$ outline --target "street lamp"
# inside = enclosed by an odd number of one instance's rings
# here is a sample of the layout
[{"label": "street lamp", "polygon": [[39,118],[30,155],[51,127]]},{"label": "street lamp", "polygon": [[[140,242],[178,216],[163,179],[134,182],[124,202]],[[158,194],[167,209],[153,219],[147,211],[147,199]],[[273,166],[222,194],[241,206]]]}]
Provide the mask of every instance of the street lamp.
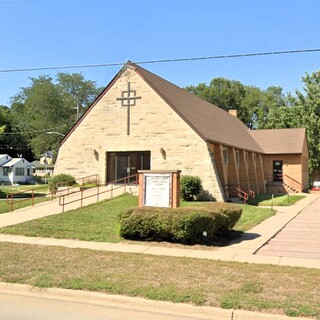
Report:
[{"label": "street lamp", "polygon": [[55,131],[48,131],[50,132],[45,132],[50,135],[55,134],[65,137],[65,134],[60,133]]}]

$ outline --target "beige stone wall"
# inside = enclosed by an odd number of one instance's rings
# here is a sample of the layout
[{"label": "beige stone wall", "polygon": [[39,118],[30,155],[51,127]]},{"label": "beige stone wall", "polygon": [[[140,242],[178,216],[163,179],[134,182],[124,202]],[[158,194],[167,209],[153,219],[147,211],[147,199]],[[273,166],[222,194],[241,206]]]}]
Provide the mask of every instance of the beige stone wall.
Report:
[{"label": "beige stone wall", "polygon": [[[129,71],[129,78],[123,73],[120,77],[74,130],[60,148],[55,167],[55,174],[64,173],[69,173],[77,178],[98,173],[103,183],[106,181],[106,152],[129,151],[151,151],[151,170],[182,170],[181,175],[191,174],[200,176],[204,187],[219,201],[223,200],[220,185],[216,176],[213,159],[205,142],[175,113],[143,79],[132,70]],[[131,109],[130,136],[127,135],[127,108],[121,106],[121,102],[115,99],[121,97],[121,92],[126,90],[128,78],[131,84],[131,90],[136,90],[136,95],[141,97]],[[164,149],[166,153],[165,160],[160,151],[160,147]]]}]

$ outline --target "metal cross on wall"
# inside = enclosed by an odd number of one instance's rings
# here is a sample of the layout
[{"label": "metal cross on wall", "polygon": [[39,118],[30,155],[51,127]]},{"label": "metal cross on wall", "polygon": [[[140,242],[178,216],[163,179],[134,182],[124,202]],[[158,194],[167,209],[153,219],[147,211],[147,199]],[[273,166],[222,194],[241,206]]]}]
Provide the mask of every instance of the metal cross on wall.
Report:
[{"label": "metal cross on wall", "polygon": [[136,101],[137,99],[141,99],[141,96],[136,96],[136,90],[131,90],[130,87],[130,81],[129,83],[128,81],[127,86],[128,84],[127,91],[122,91],[121,94],[121,98],[117,98],[117,101],[121,101],[121,106],[123,107],[127,107],[127,135],[130,135],[130,107],[136,105]]}]

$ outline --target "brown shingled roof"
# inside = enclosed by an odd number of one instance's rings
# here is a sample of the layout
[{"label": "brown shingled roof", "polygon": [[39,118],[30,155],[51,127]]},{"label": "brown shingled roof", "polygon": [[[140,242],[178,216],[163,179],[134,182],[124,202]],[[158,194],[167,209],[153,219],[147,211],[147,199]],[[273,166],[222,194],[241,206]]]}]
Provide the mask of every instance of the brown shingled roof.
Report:
[{"label": "brown shingled roof", "polygon": [[[175,112],[180,115],[185,122],[206,141],[212,142],[260,153],[274,154],[301,153],[305,136],[305,129],[290,129],[250,130],[236,117],[231,115],[222,109],[188,92],[160,77],[129,61],[118,73],[75,124],[61,142],[62,145],[70,135],[102,97],[117,80],[125,70],[127,66],[132,67]],[[284,132],[284,130],[292,130],[289,132]]]},{"label": "brown shingled roof", "polygon": [[290,129],[274,129],[258,130],[254,130],[250,131],[251,136],[259,143],[263,150],[267,154],[301,154],[303,150],[303,145],[306,137],[306,133],[304,128],[292,128]]},{"label": "brown shingled roof", "polygon": [[236,117],[231,115],[222,109],[190,93],[135,64],[128,62],[128,65],[134,68],[139,75],[152,87],[154,91],[158,93],[160,97],[192,127],[204,140],[212,142],[220,143],[224,145],[257,152],[262,152],[262,149],[249,133],[248,128]]}]

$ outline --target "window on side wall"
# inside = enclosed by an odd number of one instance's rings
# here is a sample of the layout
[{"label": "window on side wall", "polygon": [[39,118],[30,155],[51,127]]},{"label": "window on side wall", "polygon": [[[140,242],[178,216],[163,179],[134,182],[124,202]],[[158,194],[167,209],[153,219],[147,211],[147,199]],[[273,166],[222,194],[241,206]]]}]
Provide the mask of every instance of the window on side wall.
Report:
[{"label": "window on side wall", "polygon": [[241,151],[237,150],[235,151],[236,165],[238,168],[240,165],[240,152]]},{"label": "window on side wall", "polygon": [[248,168],[249,162],[249,157],[248,152],[245,152],[245,162],[246,168]]},{"label": "window on side wall", "polygon": [[228,148],[223,148],[223,161],[225,166],[228,166]]}]

